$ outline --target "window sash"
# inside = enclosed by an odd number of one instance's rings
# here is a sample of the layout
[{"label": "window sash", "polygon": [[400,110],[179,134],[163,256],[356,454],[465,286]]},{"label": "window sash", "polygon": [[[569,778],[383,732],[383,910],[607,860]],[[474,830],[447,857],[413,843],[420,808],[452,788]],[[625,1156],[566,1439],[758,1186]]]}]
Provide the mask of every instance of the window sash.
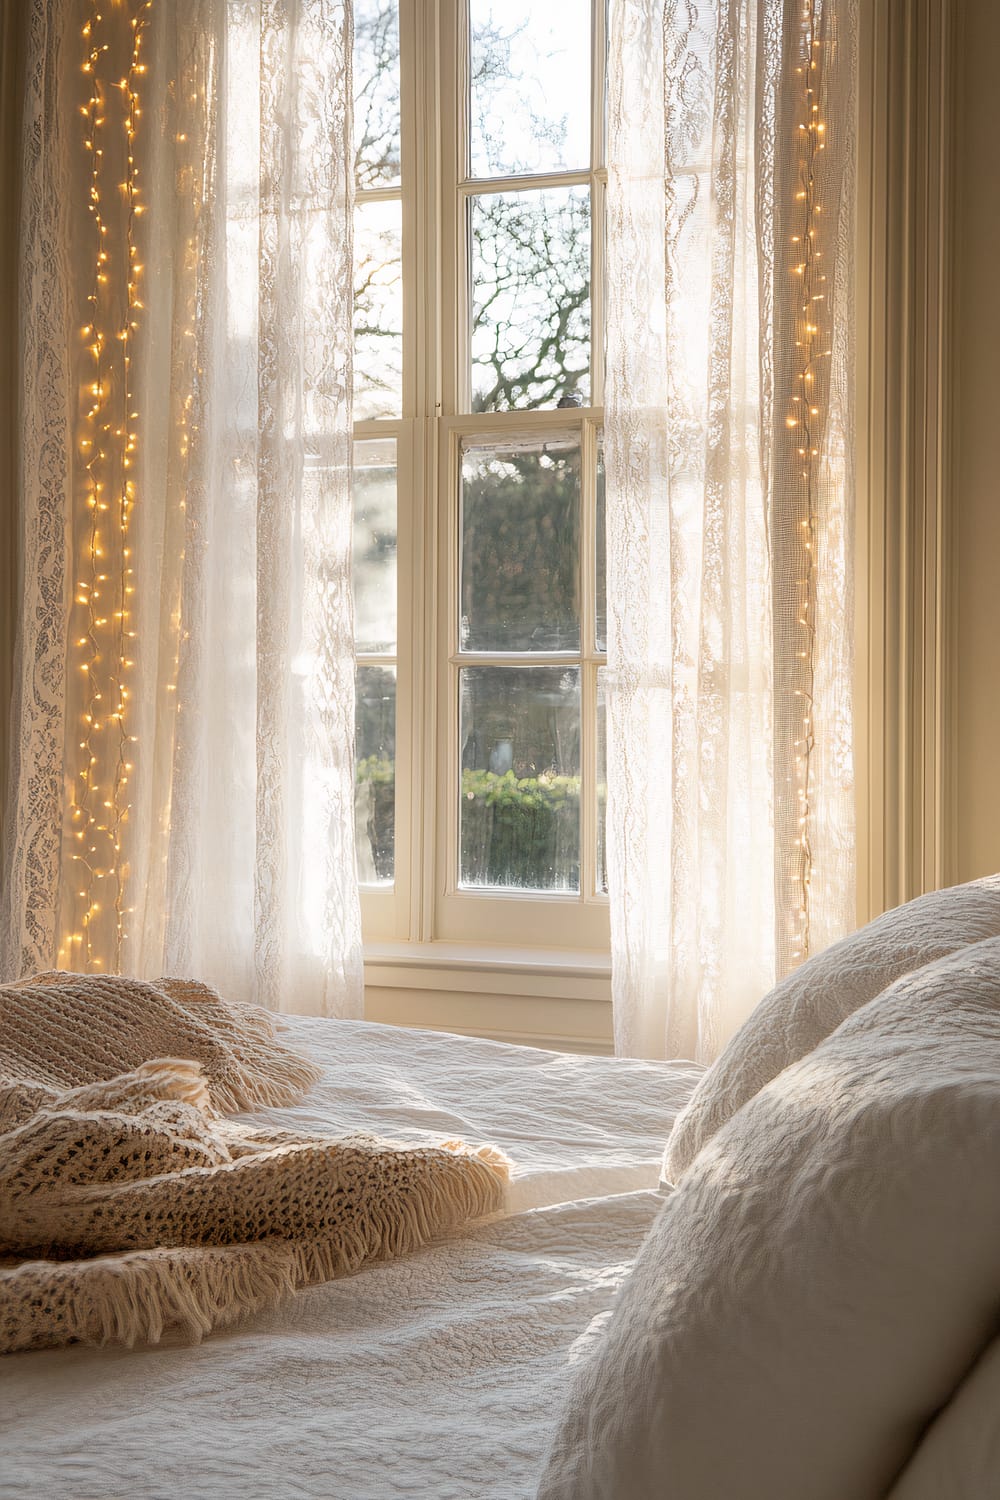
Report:
[{"label": "window sash", "polygon": [[[604,206],[606,171],[603,165],[604,0],[593,0],[592,165],[587,171],[469,180],[463,144],[469,121],[467,8],[463,0],[400,0],[402,182],[399,187],[361,192],[358,200],[401,198],[403,218],[403,418],[356,423],[355,438],[393,436],[397,439],[398,591],[395,885],[361,890],[366,942],[451,941],[604,952],[608,946],[608,901],[597,887],[597,671],[606,658],[595,650],[594,526],[597,437],[603,416],[603,329]],[[579,896],[458,887],[458,791],[460,780],[458,673],[461,667],[510,659],[541,665],[544,654],[513,658],[462,653],[458,641],[460,448],[463,438],[502,441],[509,436],[576,431],[581,439],[580,651],[557,660],[579,664],[581,673],[581,875]],[[571,183],[589,186],[591,197],[591,407],[470,414],[469,393],[470,272],[466,256],[469,201],[499,188],[557,187]]]}]

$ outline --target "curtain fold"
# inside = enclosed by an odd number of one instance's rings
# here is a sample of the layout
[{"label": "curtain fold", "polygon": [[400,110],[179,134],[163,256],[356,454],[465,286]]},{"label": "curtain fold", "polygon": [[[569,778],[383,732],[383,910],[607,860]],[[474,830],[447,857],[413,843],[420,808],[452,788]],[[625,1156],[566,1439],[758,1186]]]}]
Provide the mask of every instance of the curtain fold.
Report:
[{"label": "curtain fold", "polygon": [[608,827],[616,1049],[627,1054],[712,1058],[778,976],[851,926],[854,901],[851,688],[851,263],[855,20],[852,0],[611,0],[609,70],[608,305],[606,424],[609,634],[607,681],[609,752]]},{"label": "curtain fold", "polygon": [[358,1016],[362,992],[360,921],[353,852],[353,627],[350,586],[351,312],[353,191],[350,4],[315,0],[124,0],[117,6],[33,0],[29,33],[21,280],[25,330],[21,540],[26,578],[19,627],[15,744],[19,766],[4,872],[0,962],[5,978],[48,966],[137,973],[187,972],[276,1009]]},{"label": "curtain fold", "polygon": [[14,608],[18,590],[18,572],[16,543],[18,422],[20,381],[18,364],[17,253],[17,227],[20,216],[20,152],[25,16],[21,0],[0,0],[0,201],[4,204],[10,232],[0,242],[0,284],[4,289],[0,304],[0,515],[0,864],[4,845],[5,812],[9,786],[9,718],[16,625]]}]

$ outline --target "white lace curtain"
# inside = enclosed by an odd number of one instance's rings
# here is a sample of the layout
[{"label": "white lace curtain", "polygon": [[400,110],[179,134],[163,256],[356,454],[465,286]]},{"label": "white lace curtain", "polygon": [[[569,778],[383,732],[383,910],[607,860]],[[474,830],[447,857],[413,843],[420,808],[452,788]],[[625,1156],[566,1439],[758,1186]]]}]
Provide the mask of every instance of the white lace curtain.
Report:
[{"label": "white lace curtain", "polygon": [[31,0],[23,184],[23,425],[21,545],[24,586],[14,709],[15,796],[8,812],[0,950],[3,977],[47,967],[198,974],[225,990],[279,1008],[338,1015],[361,1013],[361,946],[353,835],[353,639],[349,573],[352,200],[350,4],[321,0],[123,0],[117,4]]},{"label": "white lace curtain", "polygon": [[608,368],[606,409],[609,637],[609,847],[616,1046],[623,1053],[710,1059],[777,977],[854,925],[851,681],[851,269],[855,31],[853,0],[612,0],[609,31]]}]

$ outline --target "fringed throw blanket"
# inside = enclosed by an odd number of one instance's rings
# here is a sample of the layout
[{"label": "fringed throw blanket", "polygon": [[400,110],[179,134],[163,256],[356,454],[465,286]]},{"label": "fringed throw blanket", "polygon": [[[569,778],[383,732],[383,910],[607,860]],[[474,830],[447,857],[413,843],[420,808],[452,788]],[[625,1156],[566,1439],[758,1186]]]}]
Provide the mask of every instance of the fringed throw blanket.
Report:
[{"label": "fringed throw blanket", "polygon": [[172,1328],[196,1339],[305,1285],[354,1271],[369,1260],[399,1255],[500,1206],[510,1167],[501,1152],[447,1141],[439,1147],[404,1147],[363,1135],[337,1139],[244,1127],[221,1113],[293,1104],[320,1075],[310,1062],[277,1040],[267,1012],[226,1002],[208,987],[188,981],[160,980],[153,985],[120,978],[53,974],[0,989],[0,1353],[69,1342],[153,1342]]}]

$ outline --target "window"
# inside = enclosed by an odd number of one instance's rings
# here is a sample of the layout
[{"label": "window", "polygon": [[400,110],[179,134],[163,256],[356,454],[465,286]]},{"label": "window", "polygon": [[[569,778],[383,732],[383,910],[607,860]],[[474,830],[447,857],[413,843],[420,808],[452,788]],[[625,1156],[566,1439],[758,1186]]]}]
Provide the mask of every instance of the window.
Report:
[{"label": "window", "polygon": [[520,0],[355,0],[355,121],[357,158],[355,400],[355,582],[357,637],[357,849],[367,940],[604,951],[609,941],[603,827],[604,741],[601,690],[605,648],[602,446],[605,0],[568,0],[546,7]]}]

